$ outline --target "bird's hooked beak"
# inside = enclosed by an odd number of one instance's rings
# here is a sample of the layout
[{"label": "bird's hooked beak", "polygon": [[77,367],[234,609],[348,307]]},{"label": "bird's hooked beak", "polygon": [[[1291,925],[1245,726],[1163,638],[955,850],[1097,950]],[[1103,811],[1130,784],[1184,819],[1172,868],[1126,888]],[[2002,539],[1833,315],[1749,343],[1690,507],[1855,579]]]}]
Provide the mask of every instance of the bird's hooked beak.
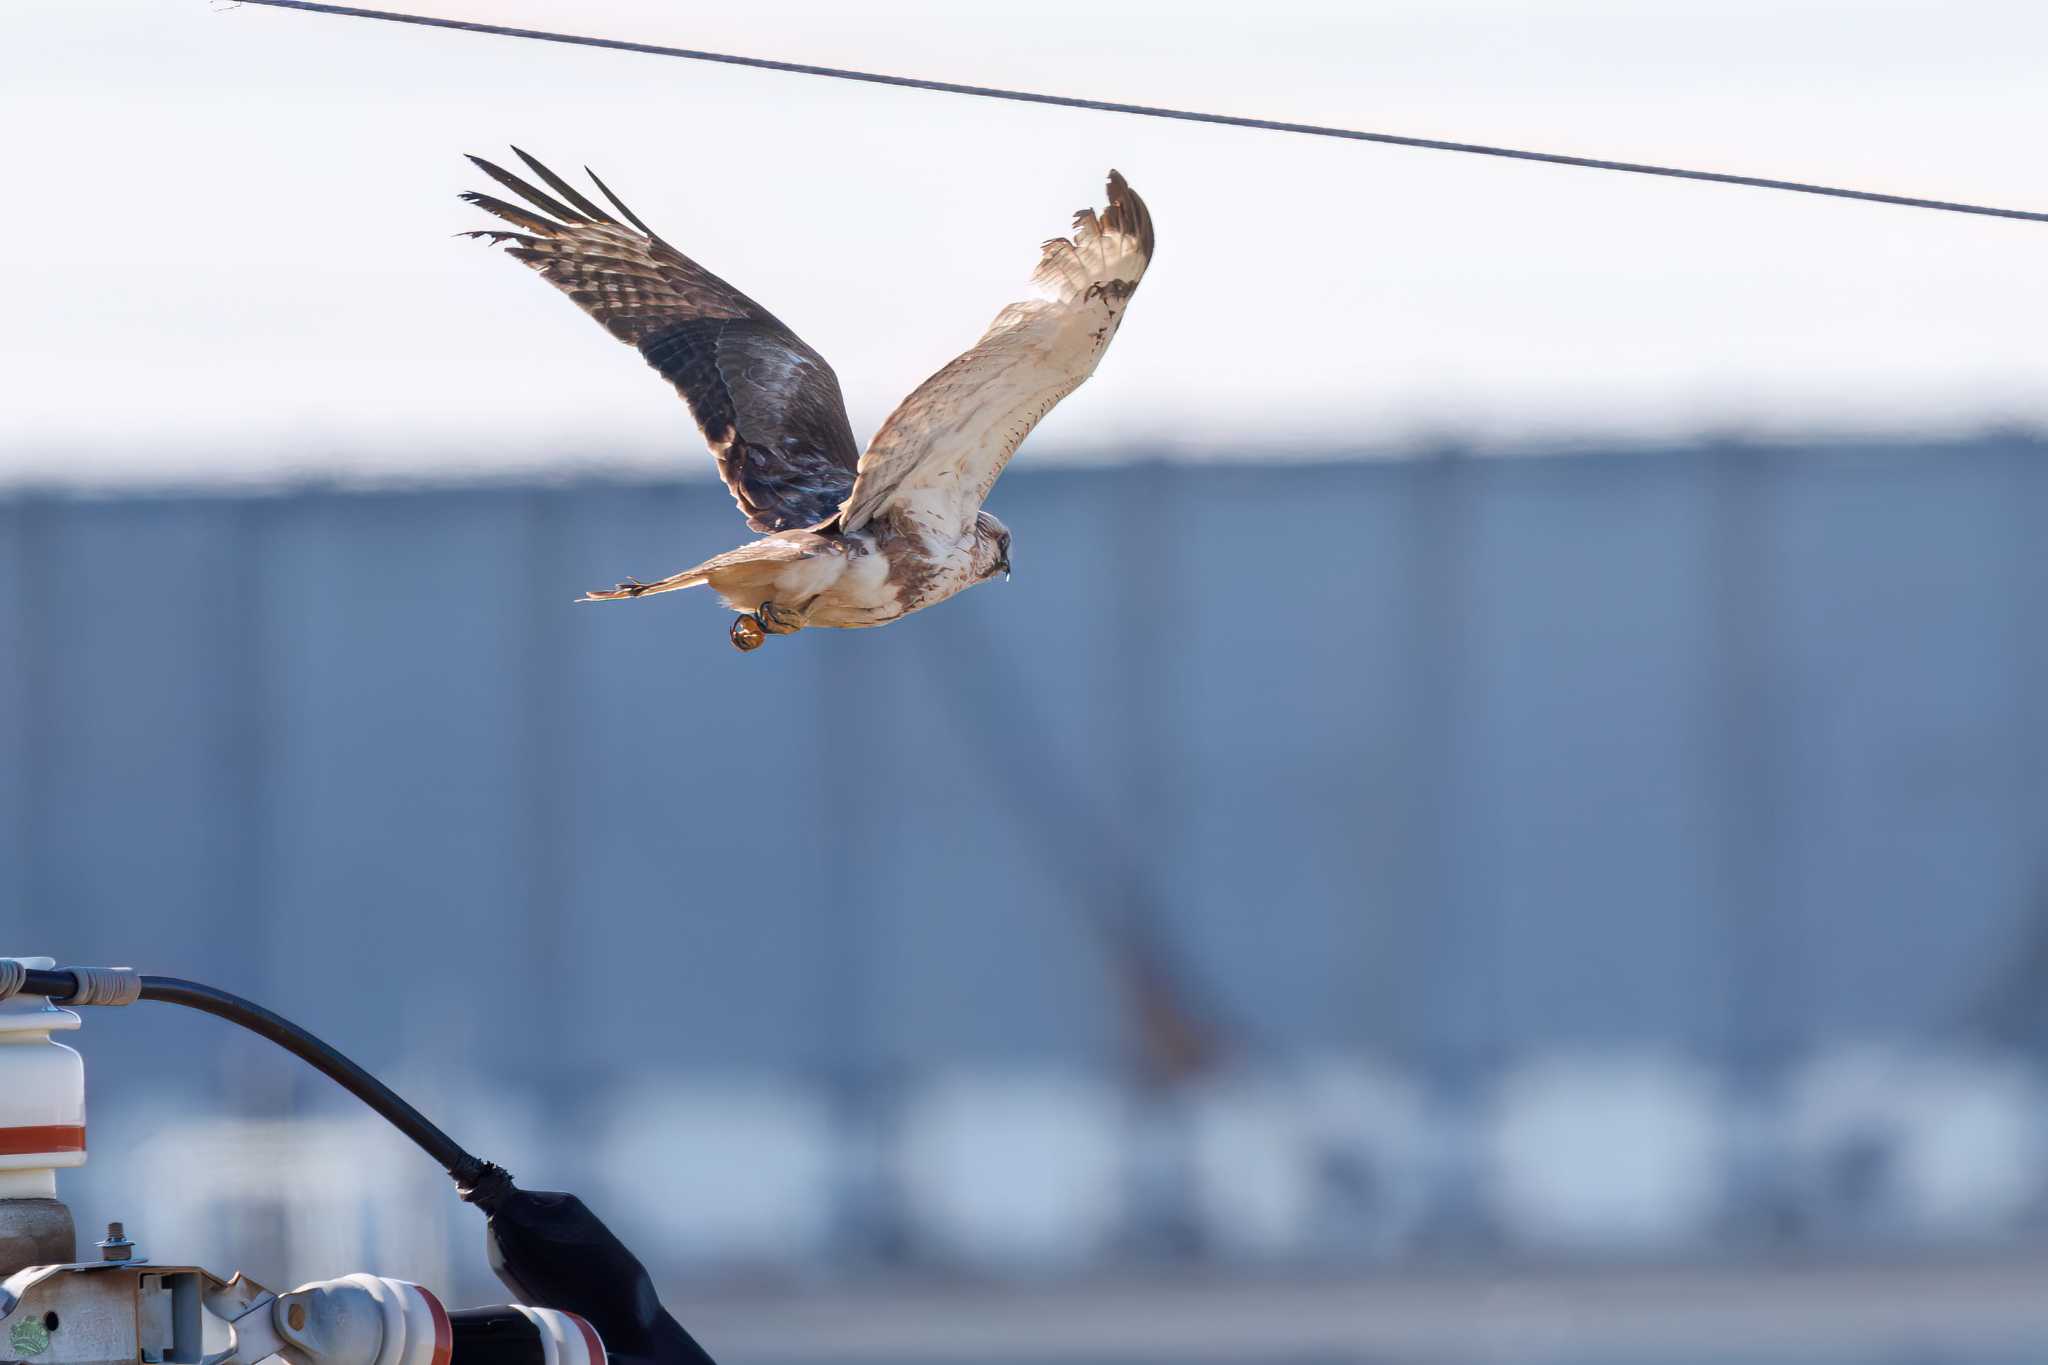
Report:
[{"label": "bird's hooked beak", "polygon": [[1004,557],[996,566],[1002,574],[1006,582],[1010,581],[1011,575],[1011,566],[1007,557]]}]

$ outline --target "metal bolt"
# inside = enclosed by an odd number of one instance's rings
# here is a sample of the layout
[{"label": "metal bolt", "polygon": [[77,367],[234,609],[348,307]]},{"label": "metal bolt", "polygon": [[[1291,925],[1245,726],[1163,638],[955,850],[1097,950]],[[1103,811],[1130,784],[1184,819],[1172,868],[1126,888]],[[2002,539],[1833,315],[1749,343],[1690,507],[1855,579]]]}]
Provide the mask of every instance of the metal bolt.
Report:
[{"label": "metal bolt", "polygon": [[133,1256],[135,1244],[124,1235],[124,1227],[121,1222],[115,1221],[108,1224],[107,1237],[96,1244],[101,1250],[103,1261],[118,1262],[130,1260]]}]

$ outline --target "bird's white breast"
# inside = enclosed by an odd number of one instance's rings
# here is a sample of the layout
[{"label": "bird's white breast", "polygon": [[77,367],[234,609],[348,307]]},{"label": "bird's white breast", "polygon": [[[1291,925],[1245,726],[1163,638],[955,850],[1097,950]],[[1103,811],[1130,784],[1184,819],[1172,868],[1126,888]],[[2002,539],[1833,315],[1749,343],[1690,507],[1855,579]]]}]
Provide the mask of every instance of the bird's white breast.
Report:
[{"label": "bird's white breast", "polygon": [[891,575],[891,562],[871,533],[863,532],[848,537],[836,553],[818,555],[787,567],[777,578],[775,591],[783,600],[809,604],[807,609],[813,623],[820,626],[853,627],[879,625],[903,615],[908,608],[902,605]]}]

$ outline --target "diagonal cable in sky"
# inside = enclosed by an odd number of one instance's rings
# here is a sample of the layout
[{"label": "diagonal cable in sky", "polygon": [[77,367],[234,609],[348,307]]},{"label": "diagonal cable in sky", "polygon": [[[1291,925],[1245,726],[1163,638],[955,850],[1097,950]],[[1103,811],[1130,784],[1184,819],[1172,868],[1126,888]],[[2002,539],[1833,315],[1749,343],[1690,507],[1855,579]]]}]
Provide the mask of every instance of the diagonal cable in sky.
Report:
[{"label": "diagonal cable in sky", "polygon": [[675,58],[958,95],[1442,151],[1796,193],[1922,209],[2048,223],[2047,212],[1900,195],[1821,184],[1325,126],[983,86],[862,71],[630,41],[301,0],[237,0],[246,4]]}]

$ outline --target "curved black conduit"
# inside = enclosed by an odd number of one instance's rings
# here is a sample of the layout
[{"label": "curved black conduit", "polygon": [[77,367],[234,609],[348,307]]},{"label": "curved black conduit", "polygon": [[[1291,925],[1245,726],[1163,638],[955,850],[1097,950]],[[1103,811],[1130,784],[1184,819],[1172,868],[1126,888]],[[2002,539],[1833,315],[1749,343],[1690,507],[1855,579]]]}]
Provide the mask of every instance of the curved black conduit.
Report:
[{"label": "curved black conduit", "polygon": [[[277,1044],[333,1080],[397,1128],[446,1170],[466,1194],[491,1181],[493,1172],[505,1179],[502,1169],[471,1154],[380,1080],[311,1032],[253,1002],[218,988],[174,977],[142,975],[140,998],[180,1005],[233,1022]],[[77,976],[68,968],[28,971],[23,993],[44,995],[56,1003],[68,1003],[81,992]]]},{"label": "curved black conduit", "polygon": [[[396,1127],[447,1171],[464,1197],[487,1214],[487,1248],[494,1273],[526,1304],[577,1313],[593,1325],[613,1360],[641,1365],[715,1365],[712,1359],[662,1305],[644,1266],[582,1201],[572,1194],[520,1189],[501,1167],[472,1155],[385,1084],[317,1036],[265,1008],[229,992],[189,980],[100,969],[26,970],[15,993],[38,994],[60,1004],[113,1004],[136,998],[180,1005],[227,1020],[268,1039],[319,1070]],[[130,979],[139,981],[139,995],[114,999],[102,993],[110,983],[124,988]]]}]

